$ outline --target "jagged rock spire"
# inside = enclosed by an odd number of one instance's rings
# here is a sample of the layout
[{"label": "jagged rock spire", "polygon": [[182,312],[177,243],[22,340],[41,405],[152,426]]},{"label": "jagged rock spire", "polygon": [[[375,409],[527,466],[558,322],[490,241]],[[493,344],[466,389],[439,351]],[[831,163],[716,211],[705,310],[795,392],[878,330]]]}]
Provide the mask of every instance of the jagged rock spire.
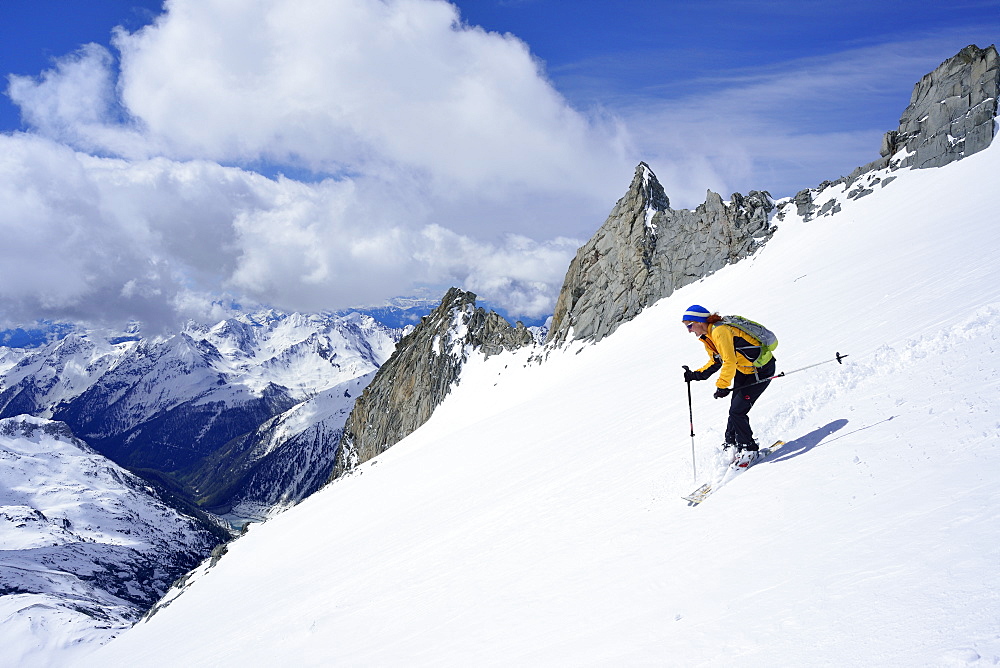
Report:
[{"label": "jagged rock spire", "polygon": [[884,156],[890,156],[905,148],[908,154],[899,166],[921,168],[942,166],[982,150],[989,146],[994,136],[994,121],[998,107],[997,98],[1000,91],[1000,58],[994,45],[981,49],[975,45],[969,45],[922,78],[914,87],[909,105],[902,114],[898,129],[885,134],[880,152]]},{"label": "jagged rock spire", "polygon": [[[871,177],[872,172],[888,169],[939,167],[981,151],[990,145],[994,137],[1000,87],[1000,58],[994,45],[981,49],[974,45],[969,45],[924,76],[914,87],[909,104],[902,114],[898,129],[886,133],[882,140],[879,159],[857,168],[847,176],[831,181],[825,181],[815,188],[801,190],[794,196],[795,212],[805,220],[835,213],[840,209],[839,203],[828,199],[822,208],[813,203],[817,195],[828,188],[845,184],[848,199],[856,199],[872,193],[875,182],[883,187],[896,178],[891,176],[885,178]],[[783,209],[777,216],[780,221],[786,213]]]},{"label": "jagged rock spire", "polygon": [[745,197],[736,192],[727,205],[718,194],[708,191],[705,203],[693,211],[671,209],[665,191],[647,164],[639,163],[627,194],[618,201],[608,218],[590,241],[579,249],[569,268],[555,308],[549,340],[558,343],[571,339],[599,340],[639,313],[643,308],[677,289],[751,253],[771,235],[767,216],[774,204],[766,192],[753,191]]},{"label": "jagged rock spire", "polygon": [[472,351],[481,351],[486,356],[530,344],[533,340],[531,333],[519,322],[513,326],[495,312],[476,307],[476,294],[452,287],[434,311],[422,319],[421,323],[398,343],[393,353],[357,400],[346,422],[331,478],[335,478],[386,450],[422,425],[447,395]]}]

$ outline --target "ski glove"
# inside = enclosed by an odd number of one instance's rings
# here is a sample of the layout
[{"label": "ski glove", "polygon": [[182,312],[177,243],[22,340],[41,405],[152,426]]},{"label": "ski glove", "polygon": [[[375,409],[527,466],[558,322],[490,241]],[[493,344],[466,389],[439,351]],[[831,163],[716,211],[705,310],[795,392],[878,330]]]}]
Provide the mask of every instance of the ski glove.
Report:
[{"label": "ski glove", "polygon": [[729,388],[719,388],[714,392],[714,397],[717,399],[726,397],[732,390]]},{"label": "ski glove", "polygon": [[715,369],[713,368],[703,371],[694,371],[685,367],[684,378],[685,382],[698,381],[705,380],[711,376]]}]

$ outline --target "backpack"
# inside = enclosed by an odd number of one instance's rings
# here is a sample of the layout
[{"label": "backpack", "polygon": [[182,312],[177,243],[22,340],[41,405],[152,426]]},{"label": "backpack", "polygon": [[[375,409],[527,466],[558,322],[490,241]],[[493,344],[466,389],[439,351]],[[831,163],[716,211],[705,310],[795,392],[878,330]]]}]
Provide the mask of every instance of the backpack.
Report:
[{"label": "backpack", "polygon": [[731,326],[750,335],[760,341],[759,354],[756,359],[750,361],[757,369],[768,363],[773,357],[773,352],[778,345],[778,339],[774,333],[761,324],[738,315],[723,316],[721,323]]}]

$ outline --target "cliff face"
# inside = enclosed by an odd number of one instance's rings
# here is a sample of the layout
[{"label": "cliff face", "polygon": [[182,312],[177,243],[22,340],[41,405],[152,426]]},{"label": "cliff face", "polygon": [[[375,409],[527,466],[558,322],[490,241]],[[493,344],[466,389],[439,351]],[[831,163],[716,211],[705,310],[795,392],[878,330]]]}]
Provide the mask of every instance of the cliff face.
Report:
[{"label": "cliff face", "polygon": [[[971,44],[923,77],[914,87],[909,104],[901,116],[898,129],[885,133],[880,148],[881,158],[857,168],[849,175],[797,193],[794,198],[797,214],[807,220],[838,212],[840,206],[823,191],[843,185],[847,199],[857,199],[871,193],[876,186],[883,187],[895,178],[891,176],[873,176],[874,171],[938,167],[974,154],[988,147],[994,138],[1000,88],[1000,58],[994,45],[983,49]],[[784,212],[779,212],[778,219],[782,219]]]},{"label": "cliff face", "polygon": [[480,352],[486,356],[532,344],[532,334],[520,322],[513,326],[496,313],[475,307],[476,295],[453,287],[445,295],[440,305],[411,332],[400,340],[395,350],[357,400],[347,420],[331,478],[335,478],[383,452],[425,423],[459,377],[462,367],[472,353]]},{"label": "cliff face", "polygon": [[622,323],[631,319],[647,306],[677,289],[750,254],[772,234],[767,215],[773,208],[773,202],[766,192],[751,191],[747,197],[735,192],[727,204],[717,193],[709,191],[705,202],[694,210],[674,210],[656,177],[645,163],[640,163],[626,196],[619,200],[606,221],[589,242],[580,248],[570,265],[556,305],[548,340],[558,343],[571,339],[599,340],[611,333]]},{"label": "cliff face", "polygon": [[994,45],[983,49],[971,44],[926,75],[915,85],[909,105],[902,114],[898,129],[885,134],[881,149],[882,156],[890,156],[904,149],[907,153],[898,166],[922,168],[941,166],[988,148],[994,136],[994,121],[998,107],[997,99],[1000,86],[1000,59]]}]

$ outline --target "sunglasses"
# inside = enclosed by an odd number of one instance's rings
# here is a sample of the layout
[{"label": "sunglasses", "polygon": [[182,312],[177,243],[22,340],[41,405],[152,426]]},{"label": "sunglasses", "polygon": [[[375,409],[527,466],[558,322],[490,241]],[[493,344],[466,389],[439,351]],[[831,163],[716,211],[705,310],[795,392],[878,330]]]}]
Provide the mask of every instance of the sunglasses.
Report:
[{"label": "sunglasses", "polygon": [[697,323],[691,322],[687,322],[689,323],[684,323],[688,331],[691,331],[693,326]]}]

